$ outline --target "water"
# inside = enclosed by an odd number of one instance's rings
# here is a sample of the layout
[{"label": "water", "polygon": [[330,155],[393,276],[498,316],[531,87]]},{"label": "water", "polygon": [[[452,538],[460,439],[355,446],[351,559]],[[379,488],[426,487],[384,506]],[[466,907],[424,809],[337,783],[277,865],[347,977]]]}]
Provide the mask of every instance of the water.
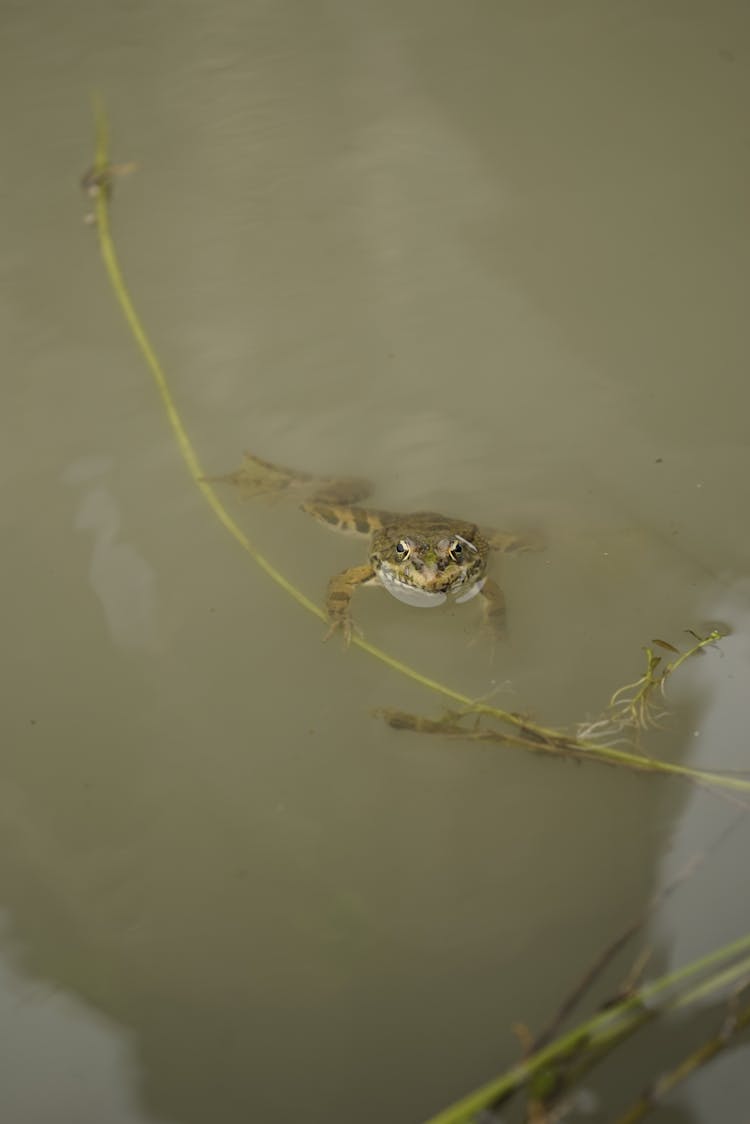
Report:
[{"label": "water", "polygon": [[[374,590],[354,602],[367,638],[457,689],[560,724],[597,716],[614,688],[640,675],[643,643],[724,622],[734,635],[674,681],[671,719],[649,748],[673,760],[705,767],[744,767],[748,633],[747,145],[750,19],[743,4],[680,1],[655,10],[609,3],[515,5],[427,3],[73,4],[6,5],[2,17],[5,143],[2,331],[6,357],[3,457],[4,741],[0,790],[1,1118],[14,1122],[340,1122],[416,1124],[517,1059],[513,1022],[539,1028],[596,955],[732,814],[722,801],[678,783],[391,731],[369,713],[383,705],[439,716],[442,702],[358,651],[319,643],[323,626],[275,588],[216,522],[185,471],[152,385],[107,284],[76,184],[92,157],[89,89],[99,87],[112,117],[113,158],[140,166],[115,186],[114,231],[125,272],[207,472],[236,468],[243,449],[314,472],[370,476],[381,507],[442,510],[497,525],[543,525],[550,549],[503,563],[511,636],[492,664],[481,642],[470,647],[475,605],[421,614]],[[748,928],[744,827],[648,926],[652,977],[740,935]],[[226,492],[231,510],[278,568],[320,602],[329,574],[364,559],[362,544],[328,535],[294,510],[239,504]],[[684,1022],[591,1080],[603,1120],[712,1029]],[[750,1089],[738,1050],[682,1088],[655,1119],[730,1120]],[[638,950],[634,947],[596,991],[597,1002],[617,988]]]}]

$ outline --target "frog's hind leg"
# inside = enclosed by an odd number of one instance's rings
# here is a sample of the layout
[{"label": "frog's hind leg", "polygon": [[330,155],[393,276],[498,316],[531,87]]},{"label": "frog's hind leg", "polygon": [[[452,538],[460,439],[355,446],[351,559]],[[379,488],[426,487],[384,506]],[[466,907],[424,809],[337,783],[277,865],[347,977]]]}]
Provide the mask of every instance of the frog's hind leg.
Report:
[{"label": "frog's hind leg", "polygon": [[481,532],[486,539],[491,549],[503,553],[517,553],[527,551],[536,551],[546,549],[546,540],[540,532],[535,531],[519,532],[505,532],[490,528],[482,528]]},{"label": "frog's hind leg", "polygon": [[310,473],[275,464],[246,451],[241,467],[229,474],[215,479],[219,482],[229,483],[237,487],[243,500],[261,495],[271,499],[288,498],[298,500],[310,497],[324,504],[352,504],[364,499],[371,492],[371,485],[364,480],[353,478],[333,478],[317,477]]},{"label": "frog's hind leg", "polygon": [[271,499],[279,499],[304,487],[309,487],[315,479],[310,475],[269,462],[249,452],[245,452],[243,461],[239,468],[228,474],[208,479],[214,482],[231,484],[236,487],[243,500],[261,496]]},{"label": "frog's hind leg", "polygon": [[368,536],[382,527],[384,513],[371,509],[367,509],[350,502],[336,501],[316,493],[315,497],[305,501],[300,505],[301,509],[329,528],[346,533]]},{"label": "frog's hind leg", "polygon": [[332,506],[349,506],[358,504],[369,496],[372,490],[371,483],[361,478],[353,477],[327,478],[313,478],[314,489],[309,502]]},{"label": "frog's hind leg", "polygon": [[317,479],[314,493],[300,504],[301,509],[327,527],[350,534],[369,535],[382,527],[386,513],[360,506],[360,501],[365,500],[372,490],[369,482],[360,478],[350,477]]}]

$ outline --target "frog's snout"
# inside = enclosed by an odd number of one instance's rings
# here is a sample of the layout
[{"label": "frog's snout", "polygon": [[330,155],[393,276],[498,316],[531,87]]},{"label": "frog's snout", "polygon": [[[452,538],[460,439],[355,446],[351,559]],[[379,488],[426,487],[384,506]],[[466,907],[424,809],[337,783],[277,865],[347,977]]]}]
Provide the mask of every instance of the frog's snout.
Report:
[{"label": "frog's snout", "polygon": [[424,588],[429,589],[434,586],[440,586],[442,579],[442,569],[437,558],[426,556],[421,559],[418,569],[421,581]]}]

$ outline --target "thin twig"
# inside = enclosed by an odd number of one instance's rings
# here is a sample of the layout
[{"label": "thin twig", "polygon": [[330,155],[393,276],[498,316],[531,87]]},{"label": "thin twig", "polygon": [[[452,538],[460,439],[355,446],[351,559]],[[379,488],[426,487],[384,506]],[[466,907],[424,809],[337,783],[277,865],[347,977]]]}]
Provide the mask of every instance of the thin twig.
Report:
[{"label": "thin twig", "polygon": [[738,1012],[733,1011],[731,1006],[718,1032],[711,1038],[689,1053],[672,1069],[664,1073],[623,1113],[617,1117],[615,1124],[634,1124],[641,1120],[660,1104],[667,1095],[734,1042],[741,1032],[750,1026],[750,1004]]}]

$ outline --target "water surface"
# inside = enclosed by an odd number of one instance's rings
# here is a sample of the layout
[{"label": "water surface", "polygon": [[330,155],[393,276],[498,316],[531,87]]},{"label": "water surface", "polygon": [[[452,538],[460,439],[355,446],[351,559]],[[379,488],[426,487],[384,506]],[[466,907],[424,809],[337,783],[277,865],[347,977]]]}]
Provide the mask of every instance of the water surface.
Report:
[{"label": "water surface", "polygon": [[[508,5],[435,2],[122,4],[50,1],[4,8],[5,199],[2,328],[6,349],[3,497],[5,734],[0,788],[1,1116],[16,1123],[72,1121],[416,1124],[518,1058],[512,1023],[541,1027],[572,983],[680,865],[718,833],[731,811],[720,800],[677,783],[391,731],[370,715],[380,705],[440,715],[441,701],[359,652],[321,643],[322,628],[261,573],[215,520],[186,472],[147,372],[110,293],[76,182],[92,158],[89,89],[99,87],[111,113],[114,158],[140,167],[115,187],[114,232],[124,269],[207,472],[236,468],[243,449],[314,472],[368,475],[381,507],[442,510],[495,525],[544,527],[550,548],[503,564],[510,637],[494,658],[473,637],[477,605],[420,613],[377,591],[357,595],[354,609],[368,639],[460,691],[560,724],[597,717],[615,687],[641,674],[643,643],[724,622],[734,635],[674,681],[672,715],[650,750],[698,767],[744,767],[748,662],[748,142],[750,19],[742,3]],[[741,828],[645,933],[654,976],[746,931],[746,830]],[[362,544],[328,535],[293,509],[239,504],[227,490],[226,503],[274,564],[319,603],[329,574],[364,559]],[[750,1096],[741,1050],[684,1087],[660,1118],[689,1121],[735,1119],[733,1098]],[[646,1045],[592,1082],[604,1119],[655,1074]],[[657,1044],[665,1065],[694,1043],[684,1025]],[[634,947],[597,989],[598,1001],[618,987],[638,950]]]}]

